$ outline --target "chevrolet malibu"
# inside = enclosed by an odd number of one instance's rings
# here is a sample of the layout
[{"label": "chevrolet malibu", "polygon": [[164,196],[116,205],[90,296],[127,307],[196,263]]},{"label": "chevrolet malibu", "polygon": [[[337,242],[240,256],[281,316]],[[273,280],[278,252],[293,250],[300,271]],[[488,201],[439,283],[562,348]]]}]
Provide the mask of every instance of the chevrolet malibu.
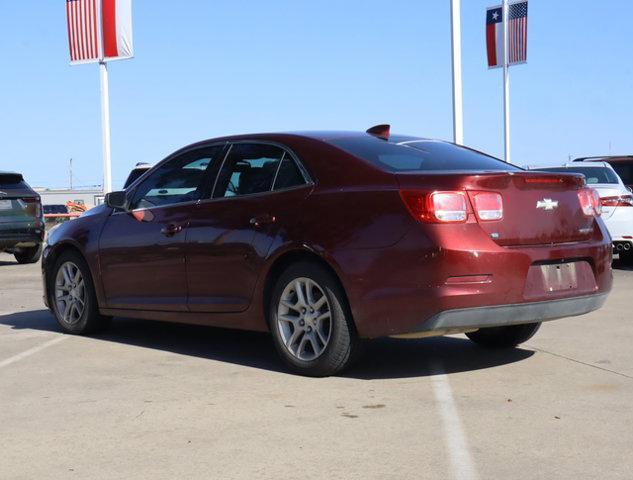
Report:
[{"label": "chevrolet malibu", "polygon": [[124,191],[108,194],[105,204],[51,231],[42,258],[46,302],[65,332],[84,335],[105,328],[113,316],[207,325],[270,332],[279,355],[294,372],[321,377],[342,371],[357,356],[363,339],[387,336],[416,337],[463,333],[482,347],[511,348],[531,338],[543,321],[584,314],[602,307],[612,286],[611,241],[600,215],[600,200],[579,174],[529,172],[476,151],[439,141],[403,136],[390,136],[388,126],[379,126],[362,133],[336,132],[243,135],[210,140],[183,148],[150,169]]}]

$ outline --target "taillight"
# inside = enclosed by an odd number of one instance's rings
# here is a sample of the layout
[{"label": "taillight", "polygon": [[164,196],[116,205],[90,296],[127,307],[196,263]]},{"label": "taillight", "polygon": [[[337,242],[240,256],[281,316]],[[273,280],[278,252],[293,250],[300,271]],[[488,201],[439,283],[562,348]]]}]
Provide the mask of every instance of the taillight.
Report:
[{"label": "taillight", "polygon": [[462,223],[467,220],[468,212],[468,203],[464,192],[441,192],[427,193],[416,191],[401,191],[400,194],[403,201],[413,217],[420,221],[435,223]]},{"label": "taillight", "polygon": [[620,196],[614,196],[601,198],[600,202],[602,206],[607,207],[617,207],[622,206],[629,207],[633,206],[633,195],[622,195]]},{"label": "taillight", "polygon": [[478,219],[484,221],[499,220],[503,219],[503,203],[501,194],[489,192],[481,192],[473,194],[474,206]]},{"label": "taillight", "polygon": [[578,196],[583,213],[587,216],[599,216],[602,212],[602,208],[599,195],[595,189],[591,188],[584,188],[578,191]]},{"label": "taillight", "polygon": [[42,215],[41,207],[41,203],[39,199],[33,198],[25,198],[20,200],[25,204],[27,212],[34,217],[41,217]]}]

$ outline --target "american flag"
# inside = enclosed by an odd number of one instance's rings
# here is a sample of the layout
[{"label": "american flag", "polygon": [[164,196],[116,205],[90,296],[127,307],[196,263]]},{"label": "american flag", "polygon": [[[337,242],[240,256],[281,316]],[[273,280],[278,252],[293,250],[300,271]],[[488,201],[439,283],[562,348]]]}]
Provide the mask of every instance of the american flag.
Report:
[{"label": "american flag", "polygon": [[517,3],[508,5],[509,12],[508,35],[508,41],[509,45],[508,56],[509,64],[522,63],[527,61],[527,39],[528,7],[528,1]]},{"label": "american flag", "polygon": [[68,24],[68,34],[71,62],[77,62],[96,61],[100,59],[99,44],[98,19],[99,21],[98,0],[66,0],[66,9]]}]

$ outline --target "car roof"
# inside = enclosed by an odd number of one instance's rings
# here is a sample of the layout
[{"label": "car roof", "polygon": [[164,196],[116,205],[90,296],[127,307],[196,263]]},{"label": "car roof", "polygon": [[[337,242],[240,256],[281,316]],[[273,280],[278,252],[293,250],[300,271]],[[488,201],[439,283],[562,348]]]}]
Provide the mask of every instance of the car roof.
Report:
[{"label": "car roof", "polygon": [[[281,141],[295,139],[308,139],[326,142],[333,140],[344,138],[376,138],[367,132],[355,131],[332,131],[324,130],[322,131],[300,131],[278,132],[256,133],[233,135],[207,139],[193,144],[186,148],[193,147],[210,143],[242,141],[249,140],[264,140]],[[392,134],[387,141],[391,143],[398,143],[406,141],[437,141],[435,140],[421,137],[406,135],[400,135]]]},{"label": "car roof", "polygon": [[[572,168],[576,168],[581,167],[580,163],[566,163],[562,165],[533,166],[526,167],[530,170],[549,169]],[[604,162],[591,162],[593,163],[582,164],[582,169],[583,168],[612,168],[608,163]]]},{"label": "car roof", "polygon": [[624,162],[633,162],[633,155],[617,155],[613,156],[606,156],[584,157],[574,159],[574,162],[617,162],[615,163]]},{"label": "car roof", "polygon": [[0,170],[0,175],[22,175],[22,174],[17,172],[11,171],[4,171]]}]

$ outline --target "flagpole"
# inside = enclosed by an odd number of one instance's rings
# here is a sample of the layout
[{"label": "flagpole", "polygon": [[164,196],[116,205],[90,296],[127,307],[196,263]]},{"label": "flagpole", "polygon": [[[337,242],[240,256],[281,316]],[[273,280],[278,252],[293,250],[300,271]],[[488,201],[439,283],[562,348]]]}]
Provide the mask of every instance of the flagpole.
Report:
[{"label": "flagpole", "polygon": [[509,11],[508,4],[508,0],[503,0],[502,21],[503,19],[503,57],[503,85],[504,107],[504,159],[507,163],[511,161],[510,148],[510,112],[509,73],[508,34],[508,17]]},{"label": "flagpole", "polygon": [[112,189],[111,145],[110,117],[109,100],[109,82],[107,64],[104,60],[99,61],[101,93],[102,127],[103,159],[103,193],[111,193]]},{"label": "flagpole", "polygon": [[97,1],[97,15],[98,13],[97,30],[99,63],[100,83],[101,105],[102,141],[103,173],[103,193],[106,194],[112,192],[111,144],[109,86],[109,79],[107,65],[105,58],[105,49],[103,37],[103,2]]},{"label": "flagpole", "polygon": [[463,108],[462,85],[461,48],[461,25],[460,0],[451,0],[451,37],[452,59],[452,72],[453,116],[453,143],[463,145]]}]

